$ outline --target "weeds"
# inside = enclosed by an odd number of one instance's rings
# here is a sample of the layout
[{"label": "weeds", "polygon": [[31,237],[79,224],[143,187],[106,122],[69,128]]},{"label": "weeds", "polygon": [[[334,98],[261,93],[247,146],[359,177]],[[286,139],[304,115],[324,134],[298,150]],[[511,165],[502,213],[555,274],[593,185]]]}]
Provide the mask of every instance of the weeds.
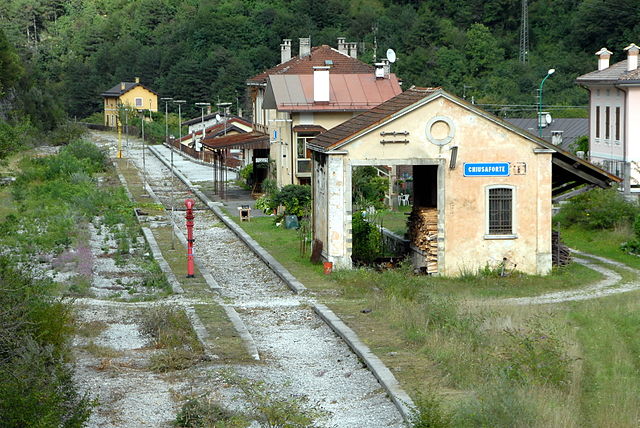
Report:
[{"label": "weeds", "polygon": [[207,395],[193,398],[189,400],[183,405],[176,418],[175,425],[179,427],[190,428],[207,428],[211,427],[228,428],[243,428],[247,427],[251,424],[244,415],[232,411],[223,406],[220,402],[212,399]]},{"label": "weeds", "polygon": [[560,387],[566,387],[570,378],[570,367],[573,360],[565,353],[566,345],[557,336],[556,332],[550,328],[545,328],[540,318],[536,318],[528,322],[529,326],[525,328],[504,330],[507,341],[500,355],[502,370],[507,379],[520,383],[524,383],[528,381]]},{"label": "weeds", "polygon": [[445,411],[442,407],[441,398],[434,392],[429,391],[427,392],[418,393],[415,402],[416,407],[411,416],[411,420],[412,428],[448,428],[453,426],[452,415]]},{"label": "weeds", "polygon": [[151,357],[150,366],[152,370],[160,372],[183,369],[191,366],[200,360],[204,351],[202,345],[198,340],[189,320],[184,311],[164,305],[159,305],[143,311],[141,322],[141,332],[152,338],[155,346],[164,351]]}]

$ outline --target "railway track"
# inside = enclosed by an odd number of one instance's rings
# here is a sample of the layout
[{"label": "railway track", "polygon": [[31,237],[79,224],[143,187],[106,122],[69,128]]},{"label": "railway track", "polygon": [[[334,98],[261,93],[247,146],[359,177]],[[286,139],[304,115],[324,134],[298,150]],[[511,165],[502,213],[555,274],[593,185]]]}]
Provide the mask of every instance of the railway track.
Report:
[{"label": "railway track", "polygon": [[[282,392],[294,396],[306,396],[308,400],[328,412],[328,418],[322,425],[337,427],[398,427],[405,426],[401,415],[373,375],[350,349],[315,313],[309,305],[306,297],[293,294],[278,276],[209,210],[197,210],[194,231],[196,253],[205,269],[210,273],[218,284],[220,297],[237,311],[254,341],[261,360],[256,364],[237,364],[233,367],[240,375],[252,380],[282,386]],[[144,163],[145,180],[169,213],[173,213],[173,221],[185,234],[184,213],[175,209],[188,197],[193,197],[192,192],[179,180],[173,177],[170,170],[149,152],[145,150]],[[210,167],[186,161],[176,153],[174,159],[176,168],[196,185],[207,186],[201,178],[210,176]],[[143,166],[142,144],[140,140],[131,138],[124,152],[125,157],[142,172]],[[93,139],[99,145],[110,147],[112,152],[116,142],[115,136],[107,133],[92,133]]]}]

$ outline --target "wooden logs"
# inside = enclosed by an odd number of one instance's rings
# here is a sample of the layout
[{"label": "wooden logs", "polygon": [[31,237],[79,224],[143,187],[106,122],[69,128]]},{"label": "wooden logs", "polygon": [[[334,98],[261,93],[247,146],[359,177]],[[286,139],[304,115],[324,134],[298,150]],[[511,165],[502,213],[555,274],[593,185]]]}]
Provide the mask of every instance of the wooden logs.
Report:
[{"label": "wooden logs", "polygon": [[564,266],[570,263],[572,259],[571,255],[571,251],[568,246],[565,245],[560,238],[558,231],[552,231],[552,262],[553,266]]},{"label": "wooden logs", "polygon": [[409,238],[412,245],[423,252],[425,255],[424,265],[426,266],[427,273],[437,273],[438,235],[438,212],[437,208],[431,207],[415,207],[409,217]]}]

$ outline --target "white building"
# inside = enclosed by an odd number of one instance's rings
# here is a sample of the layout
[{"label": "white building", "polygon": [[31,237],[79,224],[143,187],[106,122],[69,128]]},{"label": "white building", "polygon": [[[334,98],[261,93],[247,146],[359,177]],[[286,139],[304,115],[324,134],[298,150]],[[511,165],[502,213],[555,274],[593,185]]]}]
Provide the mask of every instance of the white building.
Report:
[{"label": "white building", "polygon": [[625,48],[627,59],[610,65],[611,52],[605,48],[595,53],[599,57],[597,70],[578,77],[576,82],[587,89],[590,94],[589,120],[590,128],[590,158],[592,162],[599,165],[608,171],[623,178],[625,191],[640,192],[640,71],[638,64],[639,47],[633,43]]}]

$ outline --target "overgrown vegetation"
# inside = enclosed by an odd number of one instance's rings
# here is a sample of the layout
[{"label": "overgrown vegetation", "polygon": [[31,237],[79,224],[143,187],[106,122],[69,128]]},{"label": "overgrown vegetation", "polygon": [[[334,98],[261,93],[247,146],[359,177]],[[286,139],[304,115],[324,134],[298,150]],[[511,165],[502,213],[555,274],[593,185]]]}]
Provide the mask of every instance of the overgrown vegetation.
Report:
[{"label": "overgrown vegetation", "polygon": [[0,296],[0,387],[0,418],[2,426],[19,428],[31,426],[82,427],[90,414],[92,403],[87,397],[79,394],[72,378],[73,368],[66,361],[69,355],[68,338],[72,331],[71,307],[52,296],[51,292],[54,288],[49,280],[34,280],[29,275],[27,266],[23,265],[19,271],[11,267],[11,262],[4,258],[0,260],[0,281],[2,285]]},{"label": "overgrown vegetation", "polygon": [[356,211],[352,217],[352,231],[353,243],[352,256],[354,260],[368,264],[372,263],[375,259],[383,255],[382,240],[382,235],[377,225],[373,220],[369,221],[365,218],[365,214],[360,211]]},{"label": "overgrown vegetation", "polygon": [[611,229],[616,226],[624,224],[631,224],[640,212],[640,206],[636,203],[627,202],[622,195],[615,189],[594,189],[571,198],[567,203],[563,205],[559,213],[554,219],[566,227],[571,225],[593,230],[598,229]]},{"label": "overgrown vegetation", "polygon": [[148,335],[152,340],[155,346],[163,351],[152,356],[150,362],[150,368],[155,371],[162,372],[185,369],[191,366],[202,359],[203,353],[203,346],[199,341],[184,310],[164,305],[158,305],[144,311],[141,321],[141,333]]},{"label": "overgrown vegetation", "polygon": [[318,405],[309,403],[306,395],[289,395],[282,392],[282,386],[247,379],[230,370],[224,370],[219,373],[228,385],[238,389],[240,394],[236,399],[247,404],[244,410],[231,410],[228,405],[211,397],[209,393],[202,394],[187,401],[183,406],[176,419],[176,425],[182,427],[204,428],[209,427],[242,428],[249,426],[252,421],[257,421],[259,426],[267,428],[310,428],[322,426],[317,424],[328,415]]},{"label": "overgrown vegetation", "polygon": [[384,197],[389,188],[389,179],[378,175],[378,170],[374,167],[370,166],[354,167],[352,177],[353,199],[354,208],[364,210],[372,207],[377,210],[385,208]]}]

